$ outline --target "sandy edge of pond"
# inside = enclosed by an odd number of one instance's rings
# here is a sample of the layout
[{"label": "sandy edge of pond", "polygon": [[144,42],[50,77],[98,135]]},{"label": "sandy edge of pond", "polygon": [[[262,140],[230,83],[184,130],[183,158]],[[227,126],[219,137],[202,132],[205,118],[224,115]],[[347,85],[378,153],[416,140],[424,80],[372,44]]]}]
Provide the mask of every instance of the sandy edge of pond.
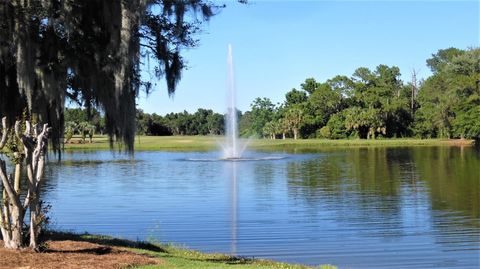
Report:
[{"label": "sandy edge of pond", "polygon": [[97,268],[123,268],[136,265],[161,264],[160,259],[134,253],[125,248],[113,246],[108,246],[89,242],[65,240],[55,241],[46,241],[46,250],[40,253],[35,252],[28,249],[17,251],[3,248],[3,241],[0,240],[0,268],[35,269],[46,268],[50,269],[71,268],[80,268],[84,269]]}]

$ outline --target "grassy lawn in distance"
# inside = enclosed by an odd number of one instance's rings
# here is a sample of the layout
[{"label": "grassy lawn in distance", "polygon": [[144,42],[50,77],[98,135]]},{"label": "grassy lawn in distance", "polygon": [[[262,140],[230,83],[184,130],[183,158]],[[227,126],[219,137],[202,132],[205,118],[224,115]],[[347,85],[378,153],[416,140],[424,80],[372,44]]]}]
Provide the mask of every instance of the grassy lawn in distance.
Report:
[{"label": "grassy lawn in distance", "polygon": [[[468,146],[473,145],[473,140],[449,139],[425,139],[403,138],[401,139],[387,139],[367,140],[363,139],[341,140],[313,139],[301,139],[297,140],[289,139],[284,140],[280,139],[273,140],[267,139],[243,139],[243,141],[247,141],[249,148],[260,150],[313,150],[344,147],[359,147],[386,146],[390,147],[407,146]],[[135,150],[161,150],[192,151],[190,150],[202,151],[213,150],[221,148],[222,136],[136,136],[135,141]],[[80,137],[75,137],[71,139],[70,143],[65,144],[65,150],[106,150],[110,149],[107,136],[95,136],[92,143],[80,143]]]}]

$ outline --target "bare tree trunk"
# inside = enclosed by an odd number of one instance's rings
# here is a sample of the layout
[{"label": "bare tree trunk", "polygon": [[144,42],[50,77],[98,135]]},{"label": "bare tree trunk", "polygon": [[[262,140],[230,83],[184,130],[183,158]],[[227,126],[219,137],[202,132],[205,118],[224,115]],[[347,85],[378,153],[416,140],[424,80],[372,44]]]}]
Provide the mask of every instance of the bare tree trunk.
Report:
[{"label": "bare tree trunk", "polygon": [[[41,182],[43,178],[45,160],[45,156],[47,149],[48,136],[52,129],[45,123],[40,134],[36,125],[33,126],[33,136],[30,130],[30,124],[27,120],[26,125],[26,130],[25,135],[21,136],[19,135],[24,145],[24,150],[27,157],[26,159],[27,163],[27,171],[29,190],[27,195],[27,199],[30,211],[30,242],[29,246],[33,249],[38,249],[38,237],[43,219],[41,212],[40,195],[39,191]],[[16,130],[19,123],[17,120]]]},{"label": "bare tree trunk", "polygon": [[298,129],[294,128],[293,130],[294,136],[294,140],[297,140],[298,134]]},{"label": "bare tree trunk", "polygon": [[[19,176],[7,175],[6,162],[0,159],[0,178],[2,185],[2,200],[3,204],[0,208],[0,228],[5,246],[6,248],[19,249],[22,245],[22,233],[24,210],[20,202],[20,194],[19,196],[20,183]],[[9,131],[5,116],[2,120],[2,130],[0,144],[0,151],[6,144]]]},{"label": "bare tree trunk", "polygon": [[5,161],[0,160],[0,176],[2,183],[3,206],[2,208],[0,228],[4,239],[5,248],[17,249],[21,248],[23,241],[22,231],[23,225],[23,220],[25,211],[20,201],[20,193],[16,192],[12,184],[14,179],[13,175],[7,176],[6,165]]},{"label": "bare tree trunk", "polygon": [[[14,152],[12,162],[15,162],[15,173],[7,176],[6,162],[0,159],[0,177],[2,185],[2,198],[3,204],[0,208],[0,229],[4,242],[5,248],[18,249],[22,247],[24,235],[23,232],[24,218],[27,207],[30,211],[30,247],[34,249],[38,249],[38,236],[43,218],[41,211],[41,204],[39,194],[40,184],[43,176],[47,146],[48,136],[51,130],[46,123],[40,133],[36,125],[32,129],[30,124],[27,120],[25,133],[21,133],[21,128],[20,121],[16,121],[15,130],[16,137],[23,143],[24,152]],[[28,181],[28,189],[27,194],[23,202],[21,200],[21,166],[25,159]],[[2,118],[2,139],[0,142],[0,150],[6,145],[6,138],[10,130],[6,125],[6,118]]]}]

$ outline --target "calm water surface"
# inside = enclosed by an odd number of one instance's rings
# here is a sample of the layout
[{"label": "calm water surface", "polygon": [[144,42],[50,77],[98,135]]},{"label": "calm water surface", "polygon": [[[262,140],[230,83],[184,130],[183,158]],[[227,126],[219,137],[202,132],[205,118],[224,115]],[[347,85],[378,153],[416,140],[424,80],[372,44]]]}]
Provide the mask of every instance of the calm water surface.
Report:
[{"label": "calm water surface", "polygon": [[45,201],[53,206],[49,212],[53,228],[72,231],[105,234],[123,238],[169,242],[206,252],[221,252],[315,265],[329,263],[344,268],[478,268],[480,256],[480,153],[472,148],[444,147],[414,147],[410,148],[359,148],[328,150],[313,153],[249,152],[246,156],[261,157],[282,157],[268,160],[233,162],[211,160],[220,156],[220,152],[137,152],[134,160],[107,152],[65,154],[60,165],[52,162],[48,167],[46,182],[43,189]]}]

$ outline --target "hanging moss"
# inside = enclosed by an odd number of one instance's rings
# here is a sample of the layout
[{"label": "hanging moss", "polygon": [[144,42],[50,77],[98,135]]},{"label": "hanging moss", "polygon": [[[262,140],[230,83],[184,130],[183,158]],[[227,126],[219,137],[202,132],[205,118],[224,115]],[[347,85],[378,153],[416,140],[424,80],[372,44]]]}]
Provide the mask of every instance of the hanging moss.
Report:
[{"label": "hanging moss", "polygon": [[157,79],[165,79],[167,92],[173,95],[185,64],[180,54],[183,49],[196,46],[195,34],[199,31],[201,23],[213,16],[220,7],[210,2],[201,0],[161,0],[84,1],[80,0],[32,1],[13,0],[0,2],[0,114],[8,117],[12,122],[20,116],[25,107],[39,118],[40,122],[48,122],[54,131],[51,136],[52,144],[55,150],[59,150],[64,126],[63,111],[67,98],[87,108],[95,107],[103,111],[106,117],[106,129],[112,141],[118,140],[124,143],[128,151],[133,152],[133,145],[135,130],[135,102],[142,85],[148,92],[153,84],[149,81],[140,81],[141,57],[147,57],[149,62],[153,60],[153,68]]}]

